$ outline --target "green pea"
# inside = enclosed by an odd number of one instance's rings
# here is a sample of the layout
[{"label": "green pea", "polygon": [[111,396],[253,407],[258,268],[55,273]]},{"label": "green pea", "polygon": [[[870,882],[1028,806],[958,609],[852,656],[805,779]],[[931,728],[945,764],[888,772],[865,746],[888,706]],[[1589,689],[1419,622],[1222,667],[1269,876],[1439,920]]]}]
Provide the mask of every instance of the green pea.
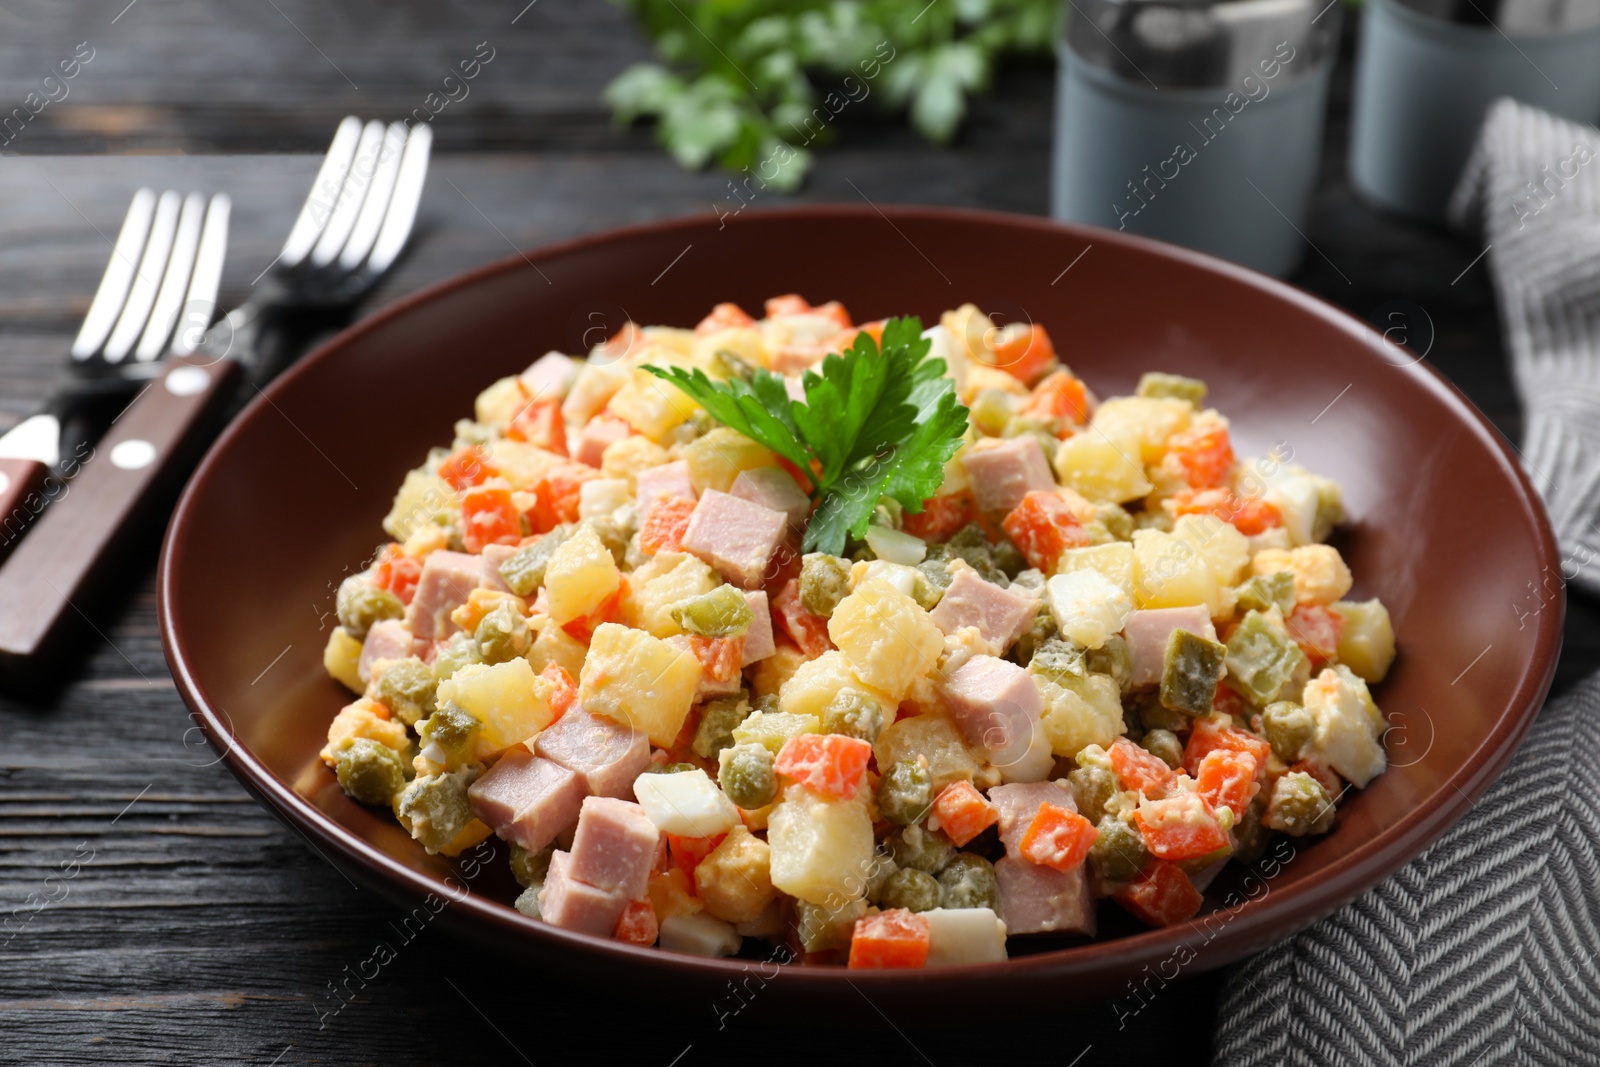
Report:
[{"label": "green pea", "polygon": [[449,844],[474,817],[467,793],[468,786],[484,771],[482,765],[474,765],[457,771],[416,777],[400,795],[396,808],[397,817],[410,834],[432,853]]},{"label": "green pea", "polygon": [[490,664],[502,663],[522,656],[527,650],[532,640],[526,618],[515,607],[511,602],[502,602],[483,617],[474,633],[482,662]]},{"label": "green pea", "polygon": [[1156,372],[1147,372],[1142,375],[1136,389],[1136,395],[1141,397],[1186,399],[1197,409],[1201,407],[1207,394],[1207,384],[1202,380],[1171,374]]},{"label": "green pea", "polygon": [[998,885],[993,865],[981,856],[969,853],[960,853],[937,875],[941,893],[941,906],[947,908],[983,908],[998,909]]},{"label": "green pea", "polygon": [[1174,629],[1168,639],[1160,688],[1160,699],[1163,706],[1195,716],[1206,714],[1211,708],[1217,686],[1225,672],[1226,646],[1183,629]]},{"label": "green pea", "polygon": [[1236,602],[1239,610],[1264,612],[1276,605],[1285,617],[1292,613],[1296,604],[1292,572],[1281,571],[1266,575],[1257,575],[1236,587]]},{"label": "green pea", "polygon": [[1125,638],[1118,633],[1108,636],[1102,648],[1086,650],[1084,654],[1084,666],[1089,672],[1109,675],[1117,684],[1121,692],[1128,692],[1132,683],[1132,673],[1131,650]]},{"label": "green pea", "polygon": [[1139,743],[1145,750],[1158,757],[1171,768],[1176,770],[1182,767],[1183,745],[1172,731],[1161,729],[1155,729],[1147,732]]},{"label": "green pea", "polygon": [[387,661],[376,675],[372,689],[373,698],[384,704],[397,719],[409,726],[432,714],[435,709],[436,683],[432,668],[415,656],[403,659]]},{"label": "green pea", "polygon": [[401,618],[405,613],[405,606],[393,592],[373,586],[364,575],[354,575],[341,582],[336,595],[336,607],[340,624],[355,637],[364,639],[371,626],[380,621]]},{"label": "green pea", "polygon": [[931,606],[925,606],[925,610],[931,610],[939,602],[953,580],[944,559],[927,558],[915,566],[927,585],[927,591],[919,596],[919,606],[924,606],[924,600],[931,602]]},{"label": "green pea", "polygon": [[690,772],[699,769],[694,763],[681,762],[667,762],[657,763],[653,762],[647,765],[641,773],[668,774]]},{"label": "green pea", "polygon": [[452,701],[444,701],[429,718],[418,723],[418,734],[424,751],[435,746],[444,754],[445,758],[439,762],[454,764],[470,752],[475,743],[480,725],[480,721]]},{"label": "green pea", "polygon": [[1013,645],[1009,654],[1011,659],[1020,665],[1027,666],[1036,656],[1038,651],[1044,644],[1057,637],[1059,630],[1052,614],[1046,607],[1042,607],[1028,626]]},{"label": "green pea", "polygon": [[1008,580],[1020,574],[1028,565],[1025,558],[1015,544],[1006,537],[992,545],[991,557],[995,566],[1005,575]]},{"label": "green pea", "polygon": [[1258,795],[1233,828],[1235,843],[1233,858],[1239,863],[1245,865],[1251,864],[1263,854],[1271,834],[1261,821],[1266,809],[1266,798]]},{"label": "green pea", "polygon": [[481,662],[480,648],[473,634],[461,630],[450,636],[439,648],[435,655],[433,666],[433,671],[436,681],[441,682],[447,679],[463,666]]},{"label": "green pea", "polygon": [[1075,767],[1066,778],[1078,812],[1091,821],[1098,823],[1103,815],[1105,806],[1118,790],[1115,774],[1108,768],[1092,765]]},{"label": "green pea", "polygon": [[513,903],[514,908],[520,913],[534,919],[541,919],[540,898],[544,887],[542,882],[527,887],[516,899]]},{"label": "green pea", "polygon": [[1227,641],[1225,661],[1227,673],[1234,688],[1252,704],[1259,706],[1282,697],[1291,689],[1297,677],[1304,679],[1308,666],[1305,654],[1271,618],[1256,609],[1246,614]]},{"label": "green pea", "polygon": [[1098,835],[1090,850],[1089,861],[1100,876],[1107,881],[1118,882],[1130,880],[1139,874],[1150,861],[1151,856],[1140,832],[1124,820],[1108,814],[1102,817],[1097,824]]},{"label": "green pea", "polygon": [[722,750],[719,759],[719,782],[723,791],[734,804],[743,809],[753,810],[771,803],[776,796],[777,784],[773,755],[765,746],[757,743],[730,746]]},{"label": "green pea", "polygon": [[[996,562],[994,551],[981,527],[972,522],[941,545],[930,547],[930,558],[942,560],[962,559],[976,570],[981,578],[1004,586],[1007,575]],[[1021,573],[1019,568],[1012,573]]]},{"label": "green pea", "polygon": [[399,754],[389,747],[367,738],[357,738],[338,755],[336,770],[338,781],[346,793],[363,804],[388,806],[393,796],[405,786],[404,764]]},{"label": "green pea", "polygon": [[734,744],[733,731],[751,714],[752,708],[744,693],[711,699],[701,706],[700,718],[690,747],[695,754],[706,759],[717,759],[720,752]]},{"label": "green pea", "polygon": [[877,699],[849,686],[840,688],[835,696],[822,712],[821,723],[824,732],[852,737],[874,743],[884,727],[884,712]]},{"label": "green pea", "polygon": [[867,905],[865,900],[857,898],[839,901],[831,906],[815,904],[801,900],[795,901],[795,925],[797,938],[805,951],[810,952],[849,948],[855,923],[866,915]]},{"label": "green pea", "polygon": [[1286,763],[1292,763],[1300,759],[1305,747],[1315,734],[1315,719],[1309,711],[1299,704],[1291,701],[1277,701],[1268,705],[1262,713],[1262,732],[1277,756]]},{"label": "green pea", "polygon": [[557,548],[571,536],[575,527],[567,525],[557,527],[537,540],[506,559],[498,568],[501,578],[516,596],[531,597],[543,583],[546,569]]},{"label": "green pea", "polygon": [[530,887],[544,883],[554,850],[553,845],[538,852],[530,852],[515,842],[510,842],[509,847],[509,858],[511,870],[514,878],[522,887]]},{"label": "green pea", "polygon": [[849,593],[851,563],[838,557],[820,553],[809,553],[802,557],[802,568],[800,576],[800,595],[802,604],[809,612],[822,618],[830,618],[837,604]]},{"label": "green pea", "polygon": [[928,911],[941,906],[941,885],[933,876],[921,870],[906,868],[896,871],[886,882],[879,896],[880,906],[886,909],[901,908],[916,912]]},{"label": "green pea", "polygon": [[1096,505],[1096,519],[1105,529],[1111,538],[1118,541],[1131,541],[1134,528],[1134,517],[1124,508],[1114,503],[1101,503]]},{"label": "green pea", "polygon": [[892,765],[880,778],[876,794],[879,811],[887,821],[902,826],[909,826],[924,818],[931,808],[934,797],[931,777],[925,765],[909,760],[902,760]]},{"label": "green pea", "polygon": [[942,831],[932,830],[917,824],[911,824],[897,830],[887,838],[885,844],[895,863],[902,868],[909,867],[935,875],[946,866],[955,854],[955,846]]},{"label": "green pea", "polygon": [[1262,822],[1264,826],[1296,837],[1327,832],[1334,822],[1335,809],[1334,802],[1320,782],[1306,772],[1290,772],[1279,777],[1274,786]]},{"label": "green pea", "polygon": [[888,881],[899,869],[885,849],[880,845],[875,848],[872,858],[868,861],[862,886],[864,898],[873,905],[879,905],[883,890]]},{"label": "green pea", "polygon": [[711,591],[679,602],[670,609],[673,620],[687,632],[700,636],[719,638],[744,634],[754,620],[754,614],[745,596],[731,585],[722,585]]}]

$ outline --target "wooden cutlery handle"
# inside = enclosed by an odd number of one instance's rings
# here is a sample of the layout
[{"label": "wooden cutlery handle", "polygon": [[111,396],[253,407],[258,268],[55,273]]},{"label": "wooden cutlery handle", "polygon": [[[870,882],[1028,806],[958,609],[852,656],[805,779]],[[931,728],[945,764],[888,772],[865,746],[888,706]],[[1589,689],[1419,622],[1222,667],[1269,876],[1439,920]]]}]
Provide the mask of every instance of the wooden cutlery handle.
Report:
[{"label": "wooden cutlery handle", "polygon": [[46,479],[50,472],[48,467],[37,460],[24,458],[0,458],[0,560],[4,560],[20,543],[22,535],[48,501]]},{"label": "wooden cutlery handle", "polygon": [[155,503],[183,477],[221,404],[230,396],[241,372],[237,363],[203,356],[172,357],[162,375],[151,382],[122,412],[67,487],[42,513],[32,529],[0,568],[0,669],[20,682],[38,681],[29,676],[43,667],[67,623],[75,622],[108,577],[120,551],[139,541],[137,525]]}]

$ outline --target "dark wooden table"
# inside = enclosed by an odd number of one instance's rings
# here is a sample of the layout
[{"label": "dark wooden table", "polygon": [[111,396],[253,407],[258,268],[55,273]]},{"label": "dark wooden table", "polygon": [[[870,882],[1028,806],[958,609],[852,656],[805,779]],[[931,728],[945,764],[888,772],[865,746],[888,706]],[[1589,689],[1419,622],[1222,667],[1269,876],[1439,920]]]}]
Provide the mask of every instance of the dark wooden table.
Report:
[{"label": "dark wooden table", "polygon": [[[151,553],[142,561],[55,699],[0,702],[0,1062],[344,1063],[567,1062],[585,1045],[600,1058],[661,1065],[750,1058],[817,1061],[815,1032],[892,1063],[997,1060],[1102,1063],[1205,1054],[1215,1007],[1216,976],[1186,979],[1124,1028],[1110,1006],[1018,1021],[987,1007],[940,1023],[883,1017],[868,1003],[847,1003],[812,1018],[793,1018],[777,993],[718,1004],[593,986],[548,970],[490,962],[441,933],[425,932],[342,1004],[331,992],[393,935],[391,906],[355,888],[256,804],[205,748],[165,669],[155,619]],[[597,99],[607,79],[649,51],[618,10],[593,0],[475,3],[289,0],[254,5],[155,0],[60,4],[55,0],[0,0],[0,115],[86,40],[95,54],[61,98],[1,145],[0,176],[0,431],[27,414],[43,395],[93,291],[129,194],[138,186],[229,191],[236,205],[224,298],[238,300],[275,254],[336,120],[348,111],[381,118],[409,113],[455,63],[487,41],[495,56],[465,98],[435,119],[438,145],[414,250],[369,307],[514,250],[634,221],[711,210],[726,192],[722,175],[682,173],[653,147],[648,130],[617,131]],[[1347,76],[1339,78],[1301,285],[1365,319],[1421,308],[1437,333],[1429,356],[1514,440],[1520,429],[1486,274],[1473,239],[1386,220],[1354,201],[1343,178]],[[1052,71],[1040,63],[1006,72],[954,148],[936,149],[868,112],[848,113],[801,199],[940,203],[1045,212]],[[1600,662],[1600,612],[1581,598],[1570,606],[1558,691]]]}]

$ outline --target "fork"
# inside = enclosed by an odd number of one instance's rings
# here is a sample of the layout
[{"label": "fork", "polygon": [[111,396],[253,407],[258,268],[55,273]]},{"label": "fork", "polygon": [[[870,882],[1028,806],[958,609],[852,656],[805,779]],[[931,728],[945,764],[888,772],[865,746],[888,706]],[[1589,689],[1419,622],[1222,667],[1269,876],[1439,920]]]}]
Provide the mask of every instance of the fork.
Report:
[{"label": "fork", "polygon": [[14,554],[0,568],[0,670],[25,684],[63,639],[69,619],[109,570],[114,549],[128,541],[152,506],[183,472],[222,403],[234,394],[241,376],[257,391],[287,363],[283,327],[304,312],[348,309],[369,291],[398,258],[410,235],[426,174],[431,142],[430,128],[343,119],[279,256],[260,279],[254,295],[198,338],[191,351],[168,356],[165,368],[124,408],[63,496],[48,507]]}]

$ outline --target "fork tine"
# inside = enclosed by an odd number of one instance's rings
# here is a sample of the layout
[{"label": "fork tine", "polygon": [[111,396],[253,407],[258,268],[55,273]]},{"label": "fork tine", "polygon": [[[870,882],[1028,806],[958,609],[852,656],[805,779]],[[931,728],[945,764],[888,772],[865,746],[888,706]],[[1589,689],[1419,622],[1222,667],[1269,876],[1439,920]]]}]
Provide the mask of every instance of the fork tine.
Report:
[{"label": "fork tine", "polygon": [[141,188],[134,194],[98,289],[71,349],[73,359],[82,363],[98,352],[114,326],[123,307],[149,227],[156,203],[155,193],[147,188]]},{"label": "fork tine", "polygon": [[362,122],[354,116],[347,116],[340,124],[298,216],[278,257],[278,265],[290,269],[301,263],[314,246],[330,215],[351,164],[362,129]]},{"label": "fork tine", "polygon": [[420,126],[411,128],[385,217],[367,264],[367,271],[377,275],[388,268],[399,254],[411,232],[420,200],[427,171],[432,137],[431,126]]},{"label": "fork tine", "polygon": [[172,343],[172,354],[183,355],[194,351],[210,325],[217,306],[217,298],[226,251],[232,200],[225,194],[214,194],[206,212],[198,253],[183,310],[184,319],[177,324]]},{"label": "fork tine", "polygon": [[389,202],[400,167],[407,134],[405,123],[396,122],[389,125],[385,133],[376,170],[358,216],[339,256],[339,267],[346,272],[355,270],[366,258],[376,240],[381,225],[389,206]]},{"label": "fork tine", "polygon": [[365,124],[354,156],[332,213],[310,255],[310,266],[320,268],[332,261],[344,244],[355,224],[365,200],[371,189],[373,178],[381,162],[381,151],[385,138],[385,125],[375,120]]},{"label": "fork tine", "polygon": [[167,190],[159,197],[149,235],[125,304],[102,354],[107,362],[118,363],[129,353],[147,322],[169,254],[176,228],[181,199],[175,191]]},{"label": "fork tine", "polygon": [[193,267],[199,243],[206,198],[198,192],[191,192],[184,200],[162,281],[147,322],[134,353],[136,361],[146,362],[160,356],[164,351],[180,309]]}]

